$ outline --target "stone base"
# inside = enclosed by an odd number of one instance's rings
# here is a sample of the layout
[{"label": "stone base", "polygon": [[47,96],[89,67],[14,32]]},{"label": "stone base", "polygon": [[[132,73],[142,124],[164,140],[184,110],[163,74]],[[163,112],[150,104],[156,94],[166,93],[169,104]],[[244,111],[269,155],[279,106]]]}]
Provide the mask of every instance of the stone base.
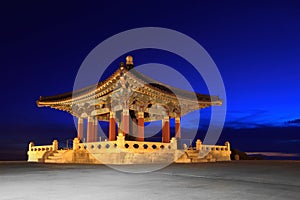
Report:
[{"label": "stone base", "polygon": [[228,144],[225,146],[203,145],[199,145],[195,148],[190,148],[182,150],[177,148],[177,141],[173,137],[170,143],[149,142],[131,141],[125,141],[123,137],[122,140],[84,143],[79,143],[79,141],[76,137],[73,142],[73,149],[63,150],[58,150],[57,145],[57,140],[53,145],[43,146],[36,146],[32,143],[30,143],[28,154],[28,162],[53,163],[75,163],[98,164],[139,164],[162,163],[194,163],[207,162],[226,161],[230,161],[230,156],[231,152]]}]

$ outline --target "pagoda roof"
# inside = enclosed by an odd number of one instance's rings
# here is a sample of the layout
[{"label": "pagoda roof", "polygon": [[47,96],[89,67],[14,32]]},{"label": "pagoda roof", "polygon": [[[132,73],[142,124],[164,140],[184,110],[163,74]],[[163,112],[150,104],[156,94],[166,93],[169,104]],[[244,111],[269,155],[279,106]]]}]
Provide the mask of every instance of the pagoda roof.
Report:
[{"label": "pagoda roof", "polygon": [[[195,110],[215,105],[222,105],[222,100],[217,96],[206,95],[184,90],[174,87],[168,85],[155,80],[139,72],[133,68],[133,64],[121,64],[121,66],[110,76],[106,79],[96,84],[77,90],[52,96],[41,97],[36,102],[38,107],[49,107],[66,111],[74,115],[78,115],[78,113],[85,112],[83,107],[93,106],[96,109],[100,110],[106,108],[106,110],[113,110],[112,104],[115,98],[120,99],[120,95],[124,95],[124,91],[130,91],[130,94],[127,92],[129,100],[129,109],[137,110],[137,107],[142,107],[149,108],[149,104],[159,104],[168,108],[169,112],[173,112],[179,102],[184,105],[178,112],[182,115]],[[123,102],[115,102],[116,107]],[[138,101],[140,106],[134,105]],[[107,119],[107,115],[104,120]],[[82,108],[80,112],[78,111]]]}]

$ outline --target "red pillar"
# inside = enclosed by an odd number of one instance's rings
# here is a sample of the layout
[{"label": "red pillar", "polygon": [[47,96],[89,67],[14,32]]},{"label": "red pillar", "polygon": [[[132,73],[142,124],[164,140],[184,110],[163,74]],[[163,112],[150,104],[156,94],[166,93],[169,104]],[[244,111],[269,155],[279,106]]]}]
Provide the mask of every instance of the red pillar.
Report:
[{"label": "red pillar", "polygon": [[137,141],[144,141],[144,112],[138,112],[138,128]]},{"label": "red pillar", "polygon": [[92,117],[88,117],[87,132],[87,142],[92,142],[93,140],[93,127],[94,127],[93,123],[93,119]]},{"label": "red pillar", "polygon": [[165,143],[169,143],[170,141],[170,128],[169,117],[164,117],[164,119],[162,121],[162,141]]},{"label": "red pillar", "polygon": [[93,140],[95,143],[98,139],[98,119],[96,115],[94,118],[94,129],[93,127],[94,131],[93,129],[94,135]]},{"label": "red pillar", "polygon": [[83,122],[83,118],[79,117],[78,119],[77,134],[78,139],[81,140],[83,139],[83,129],[84,123]]},{"label": "red pillar", "polygon": [[110,112],[110,116],[109,129],[109,141],[114,141],[116,137],[116,127],[115,114],[114,112]]},{"label": "red pillar", "polygon": [[122,118],[122,132],[124,136],[128,134],[129,134],[129,110],[127,109],[123,109]]},{"label": "red pillar", "polygon": [[180,117],[176,117],[175,120],[175,137],[177,138],[181,138],[181,132],[180,121]]}]

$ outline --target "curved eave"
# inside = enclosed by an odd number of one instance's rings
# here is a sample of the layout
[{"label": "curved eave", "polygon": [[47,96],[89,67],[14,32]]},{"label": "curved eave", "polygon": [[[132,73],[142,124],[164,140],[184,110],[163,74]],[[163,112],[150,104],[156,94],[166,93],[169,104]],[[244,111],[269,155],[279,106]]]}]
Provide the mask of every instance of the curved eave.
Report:
[{"label": "curved eave", "polygon": [[[67,105],[72,103],[72,101],[87,101],[92,98],[95,99],[94,95],[99,96],[99,93],[105,93],[101,96],[107,95],[109,92],[108,88],[109,88],[120,78],[120,74],[122,71],[118,68],[111,76],[105,80],[93,85],[77,90],[73,92],[69,92],[57,95],[45,97],[40,97],[40,99],[36,101],[37,107],[44,107],[46,106],[54,108]],[[130,77],[144,84],[151,90],[164,94],[168,98],[176,99],[177,97],[183,100],[192,104],[198,103],[200,107],[204,105],[212,106],[213,105],[222,105],[222,101],[219,97],[195,93],[170,86],[162,83],[150,78],[139,72],[135,70],[131,70],[129,71],[125,69],[124,73]],[[176,95],[172,92],[175,91]],[[154,84],[147,84],[152,83]]]},{"label": "curved eave", "polygon": [[177,98],[177,97],[184,100],[196,103],[197,102],[222,102],[218,96],[213,96],[202,94],[197,93],[189,91],[188,91],[178,88],[159,82],[133,69],[134,70],[130,70],[128,74],[130,75],[130,77],[137,80],[152,90],[162,93],[172,98]]},{"label": "curved eave", "polygon": [[120,73],[120,69],[117,69],[111,76],[106,79],[105,80],[93,85],[85,87],[81,89],[74,91],[64,93],[56,95],[44,97],[41,96],[39,100],[37,100],[37,106],[41,106],[58,104],[62,104],[70,102],[70,101],[83,99],[95,94],[97,90],[98,90],[103,87],[109,87],[112,83],[113,85],[113,80],[116,80]]}]

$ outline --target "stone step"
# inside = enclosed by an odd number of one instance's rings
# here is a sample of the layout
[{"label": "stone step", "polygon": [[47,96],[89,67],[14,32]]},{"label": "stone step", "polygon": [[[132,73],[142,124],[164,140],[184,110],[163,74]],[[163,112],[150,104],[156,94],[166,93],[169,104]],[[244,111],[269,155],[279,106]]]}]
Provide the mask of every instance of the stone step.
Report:
[{"label": "stone step", "polygon": [[68,150],[61,150],[54,152],[50,155],[49,155],[45,161],[47,163],[61,163],[63,159],[63,154]]},{"label": "stone step", "polygon": [[62,151],[54,152],[53,155],[58,155],[56,156],[64,154],[66,151],[67,150],[60,150]]},{"label": "stone step", "polygon": [[59,156],[48,156],[49,157],[46,159],[52,160],[56,160],[64,158],[61,156],[57,157]]},{"label": "stone step", "polygon": [[198,158],[199,156],[199,152],[195,153],[188,153],[188,156],[191,157]]},{"label": "stone step", "polygon": [[55,160],[47,159],[46,158],[45,163],[63,163],[62,160]]}]

